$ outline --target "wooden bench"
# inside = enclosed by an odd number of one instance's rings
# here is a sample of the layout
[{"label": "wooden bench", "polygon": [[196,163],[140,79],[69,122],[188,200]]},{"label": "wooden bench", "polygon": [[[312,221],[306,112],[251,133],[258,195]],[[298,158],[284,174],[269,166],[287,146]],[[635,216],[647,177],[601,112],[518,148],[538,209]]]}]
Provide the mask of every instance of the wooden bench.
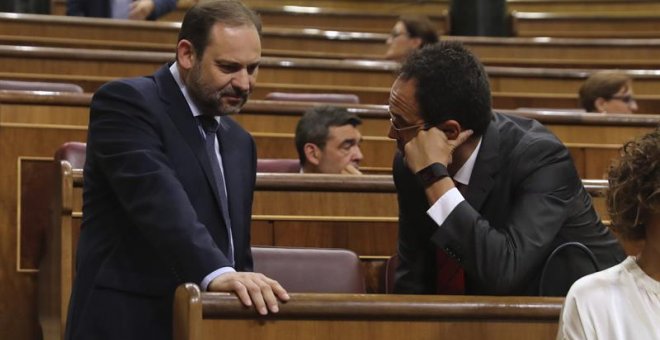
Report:
[{"label": "wooden bench", "polygon": [[[258,85],[251,96],[251,100],[263,99],[271,92],[328,93],[341,93],[358,95],[362,104],[387,104],[389,96],[389,88],[379,87],[333,86],[322,86],[298,84],[277,84],[258,81]],[[492,104],[495,109],[537,108],[574,109],[579,106],[576,93],[558,93],[499,92],[495,90],[492,94]],[[639,112],[650,113],[660,113],[660,95],[654,94],[635,95],[639,108]],[[55,81],[62,80],[62,76],[47,76],[41,75],[8,73],[0,73],[3,79]],[[65,78],[84,85],[86,92],[94,92],[106,79],[99,80],[94,77],[89,82],[89,78],[67,77]],[[12,95],[13,99],[9,99],[5,94],[3,104],[19,105],[17,95]],[[60,102],[49,94],[40,94],[42,102],[49,101]],[[26,97],[20,96],[26,98],[24,102],[29,101],[30,95]],[[62,106],[70,106],[67,104],[55,104]]]},{"label": "wooden bench", "polygon": [[660,38],[660,15],[651,11],[644,11],[628,13],[582,13],[578,12],[568,13],[533,12],[522,12],[512,11],[511,16],[513,36],[542,37],[573,37],[626,38]]},{"label": "wooden bench", "polygon": [[[611,158],[617,154],[617,150],[623,142],[649,131],[660,123],[659,115],[608,115],[542,111],[520,111],[498,110],[507,114],[520,115],[535,119],[548,126],[572,151],[579,172],[583,178],[601,178]],[[0,122],[16,124],[49,125],[69,125],[87,128],[90,94],[33,94],[17,91],[0,91],[0,101],[4,102],[0,110]],[[316,104],[310,103],[297,103],[250,100],[241,113],[233,117],[253,134],[259,146],[258,150],[260,158],[296,158],[293,140],[293,132],[298,120],[304,111]],[[386,137],[389,126],[387,106],[365,105],[339,105],[357,113],[365,120],[360,129],[365,137],[363,145],[365,156],[363,164],[366,170],[378,172],[389,172],[390,164],[394,150],[394,143]]]},{"label": "wooden bench", "polygon": [[[656,39],[589,39],[555,38],[541,39],[533,38],[461,37],[447,36],[442,40],[454,40],[462,42],[478,55],[482,63],[491,66],[573,68],[651,69],[660,67],[660,45]],[[263,43],[267,48],[262,49],[262,55],[270,57],[383,60],[386,47],[384,43],[386,36],[372,33],[352,32],[341,32],[343,39],[328,39],[326,31],[312,32],[308,30],[281,29],[270,31]],[[66,38],[35,37],[18,35],[0,35],[0,44],[26,46],[121,50],[156,52],[171,52],[173,48],[171,44],[142,44],[131,42]],[[350,46],[359,43],[359,47]]]},{"label": "wooden bench", "polygon": [[[275,4],[269,3],[250,7],[259,14],[264,26],[329,29],[334,30],[352,30],[370,32],[389,32],[400,14],[404,12],[414,13],[419,11],[405,11],[405,7],[395,11],[379,8],[373,8],[369,10],[346,8],[336,8],[316,6],[292,6],[288,4]],[[175,10],[160,18],[159,21],[171,21],[178,22],[182,21],[185,12],[191,5],[181,4]],[[438,26],[440,32],[447,31],[446,9],[435,12],[425,12]],[[57,15],[64,15],[66,11],[66,5],[56,4],[53,12]]]},{"label": "wooden bench", "polygon": [[421,339],[453,338],[460,339],[554,339],[557,333],[558,321],[563,298],[462,296],[364,295],[334,294],[292,294],[289,302],[280,305],[279,313],[263,317],[259,316],[251,309],[243,307],[234,295],[219,293],[201,293],[198,287],[192,284],[179,286],[176,292],[174,311],[174,340],[191,340],[216,339],[218,334],[240,334],[241,338],[270,340],[299,338],[330,339]]},{"label": "wooden bench", "polygon": [[[64,82],[76,83],[87,90],[87,82],[101,83],[116,78],[150,74],[175,56],[171,53],[125,51],[85,50],[63,48],[0,46],[0,77],[9,79],[30,76],[36,79],[56,78]],[[263,57],[258,77],[261,84],[295,84],[302,87],[312,84],[316,86],[376,87],[389,88],[394,80],[397,64],[383,61],[332,60],[328,59]],[[579,87],[593,70],[576,69],[522,68],[486,66],[493,92],[576,93]],[[660,74],[653,70],[630,70],[624,71],[634,78],[636,94],[657,94],[660,90]]]},{"label": "wooden bench", "polygon": [[[258,174],[253,210],[252,245],[340,248],[349,249],[361,255],[369,292],[384,292],[380,274],[389,255],[396,252],[397,224],[397,213],[395,187],[390,176],[361,176],[278,174]],[[47,177],[46,171],[54,171],[56,180],[54,184],[53,221],[47,239],[47,252],[41,263],[39,274],[40,318],[46,335],[60,334],[64,326],[68,299],[73,278],[73,264],[82,216],[82,170],[73,168],[70,162],[62,161],[51,167],[41,168],[41,175]],[[602,198],[605,187],[604,181],[585,181],[586,187],[593,196]],[[32,186],[25,191],[39,189]],[[31,213],[40,210],[33,207]]]},{"label": "wooden bench", "polygon": [[[657,68],[660,43],[654,39],[627,39],[509,38],[487,37],[460,37],[444,36],[444,40],[460,40],[476,52],[485,64],[504,66],[539,66],[597,68]],[[179,24],[169,23],[119,22],[107,19],[50,16],[46,15],[4,14],[0,15],[0,43],[12,45],[20,45],[167,52],[173,51]],[[263,33],[263,56],[273,56],[347,59],[381,59],[387,48],[385,41],[389,35],[380,33],[292,29],[266,26]],[[134,34],[125,34],[129,30]],[[51,26],[50,30],[43,29]]]}]

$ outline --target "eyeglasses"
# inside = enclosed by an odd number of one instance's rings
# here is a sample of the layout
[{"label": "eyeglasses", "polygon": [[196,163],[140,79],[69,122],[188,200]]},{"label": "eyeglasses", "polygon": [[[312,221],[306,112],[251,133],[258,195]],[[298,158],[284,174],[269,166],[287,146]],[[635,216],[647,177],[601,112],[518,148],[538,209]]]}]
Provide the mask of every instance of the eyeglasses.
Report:
[{"label": "eyeglasses", "polygon": [[393,129],[395,131],[398,133],[406,131],[408,131],[422,127],[424,129],[426,129],[430,127],[426,122],[410,126],[399,128],[394,121],[393,118],[390,118],[390,122]]},{"label": "eyeglasses", "polygon": [[626,104],[636,103],[634,102],[636,102],[633,96],[631,95],[621,95],[619,96],[612,96],[611,99],[613,99],[620,100]]}]

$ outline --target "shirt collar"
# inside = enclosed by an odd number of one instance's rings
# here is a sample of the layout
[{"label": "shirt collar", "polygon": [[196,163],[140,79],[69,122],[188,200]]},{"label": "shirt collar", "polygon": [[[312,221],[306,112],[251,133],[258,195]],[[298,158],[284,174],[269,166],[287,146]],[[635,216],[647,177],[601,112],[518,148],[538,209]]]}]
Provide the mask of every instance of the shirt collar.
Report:
[{"label": "shirt collar", "polygon": [[469,157],[466,161],[456,173],[453,177],[453,180],[457,182],[465,185],[469,185],[469,184],[479,150],[483,139],[481,137],[478,144]]},{"label": "shirt collar", "polygon": [[[189,106],[194,117],[200,116],[202,114],[201,112],[195,103],[191,98],[186,86],[181,79],[181,76],[179,71],[177,62],[174,62],[169,68],[170,71],[181,91],[188,105]],[[219,117],[215,117],[219,122]]]}]

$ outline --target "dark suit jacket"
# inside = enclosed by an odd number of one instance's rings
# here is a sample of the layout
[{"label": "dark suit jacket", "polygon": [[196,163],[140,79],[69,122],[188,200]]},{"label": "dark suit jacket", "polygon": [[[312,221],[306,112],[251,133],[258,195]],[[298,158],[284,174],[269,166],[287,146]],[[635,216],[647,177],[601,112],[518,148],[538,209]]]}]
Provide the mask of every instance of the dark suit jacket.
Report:
[{"label": "dark suit jacket", "polygon": [[[219,197],[199,127],[168,68],[164,66],[153,76],[115,81],[104,85],[92,98],[84,181],[82,230],[77,250],[77,269],[70,306],[67,331],[68,339],[171,339],[173,294],[177,285],[186,282],[200,283],[204,277],[216,269],[231,265],[227,259],[228,237],[219,206]],[[219,134],[227,188],[237,271],[251,270],[250,235],[251,210],[256,174],[256,154],[254,142],[250,135],[228,117],[222,117]]]},{"label": "dark suit jacket", "polygon": [[625,258],[623,250],[611,233],[603,226],[592,205],[591,198],[582,185],[568,151],[558,139],[536,121],[494,113],[494,117],[483,136],[481,146],[469,184],[466,200],[458,205],[440,227],[426,213],[429,205],[422,186],[406,165],[400,153],[395,157],[393,169],[400,210],[399,244],[398,249],[400,264],[396,273],[395,293],[434,294],[436,290],[436,250],[441,249],[459,261],[465,270],[467,294],[523,295],[537,295],[538,279],[544,262],[552,250],[560,244],[569,241],[580,241],[593,251],[603,268],[614,265]]},{"label": "dark suit jacket", "polygon": [[[109,18],[111,15],[111,0],[67,0],[67,10],[66,14],[70,16],[75,16],[98,17]],[[154,0],[154,11],[146,18],[149,20],[154,20],[174,10],[176,7],[177,0]]]}]

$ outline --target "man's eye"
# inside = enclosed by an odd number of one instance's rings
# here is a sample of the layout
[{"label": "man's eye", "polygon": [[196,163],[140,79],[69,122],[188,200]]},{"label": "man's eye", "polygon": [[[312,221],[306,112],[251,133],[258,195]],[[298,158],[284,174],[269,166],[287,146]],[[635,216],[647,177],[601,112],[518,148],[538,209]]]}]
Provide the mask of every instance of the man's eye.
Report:
[{"label": "man's eye", "polygon": [[220,70],[225,73],[233,73],[237,72],[240,68],[236,66],[230,65],[219,65]]}]

